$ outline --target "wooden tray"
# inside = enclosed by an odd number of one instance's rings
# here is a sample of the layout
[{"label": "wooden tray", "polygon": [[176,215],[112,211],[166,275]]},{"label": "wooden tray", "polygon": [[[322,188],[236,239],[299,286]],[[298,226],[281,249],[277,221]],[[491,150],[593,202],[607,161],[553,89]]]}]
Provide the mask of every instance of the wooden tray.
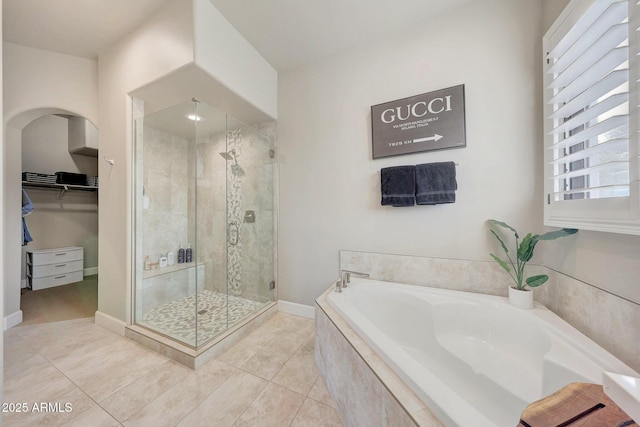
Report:
[{"label": "wooden tray", "polygon": [[582,383],[571,383],[549,396],[531,404],[523,411],[518,427],[617,427],[638,426],[635,422],[611,400],[606,396],[601,385]]}]

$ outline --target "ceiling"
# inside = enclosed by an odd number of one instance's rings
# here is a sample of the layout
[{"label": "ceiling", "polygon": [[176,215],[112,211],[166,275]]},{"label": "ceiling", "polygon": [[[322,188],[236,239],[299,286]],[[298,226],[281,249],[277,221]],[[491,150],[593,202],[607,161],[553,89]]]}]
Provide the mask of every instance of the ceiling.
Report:
[{"label": "ceiling", "polygon": [[3,12],[3,40],[18,44],[82,57],[95,58],[102,52],[123,36],[135,28],[138,23],[170,0],[2,0]]},{"label": "ceiling", "polygon": [[[210,0],[216,7],[239,32],[279,71],[287,70],[363,43],[372,38],[418,24],[428,17],[472,0],[248,0]],[[94,58],[131,30],[141,21],[170,0],[3,0],[3,41],[83,57]]]},{"label": "ceiling", "polygon": [[363,43],[374,37],[417,25],[428,17],[470,1],[466,0],[272,0],[265,1],[245,0],[210,0],[216,7],[237,30],[279,71],[287,70]]}]

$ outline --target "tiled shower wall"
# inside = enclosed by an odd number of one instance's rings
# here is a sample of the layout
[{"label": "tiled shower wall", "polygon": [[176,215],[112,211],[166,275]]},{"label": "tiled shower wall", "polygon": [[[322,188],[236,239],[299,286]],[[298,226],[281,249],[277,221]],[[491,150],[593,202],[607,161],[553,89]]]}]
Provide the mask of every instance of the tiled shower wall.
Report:
[{"label": "tiled shower wall", "polygon": [[[543,304],[552,311],[635,370],[640,372],[640,305],[599,289],[589,284],[542,266],[530,266],[527,271],[528,275],[539,274],[546,274],[550,276],[549,282],[533,291],[535,300]],[[490,261],[474,261],[374,253],[350,251],[340,251],[340,268],[369,273],[371,278],[386,281],[503,296],[507,296],[511,279],[497,263]]]},{"label": "tiled shower wall", "polygon": [[[229,130],[226,135],[221,133],[198,138],[198,153],[202,161],[198,166],[198,246],[199,258],[206,264],[207,289],[227,293],[227,282],[231,294],[262,302],[273,300],[268,289],[269,282],[274,279],[275,230],[274,212],[275,158],[274,144],[276,127],[274,122],[259,126],[258,130],[248,127]],[[237,246],[227,243],[227,229],[231,223],[237,224],[238,240]],[[235,151],[236,160],[225,161],[219,153]],[[255,223],[245,222],[246,211],[254,211]]]},{"label": "tiled shower wall", "polygon": [[145,193],[149,198],[149,208],[143,210],[142,250],[143,258],[148,255],[152,262],[157,261],[161,253],[174,252],[177,262],[177,251],[180,244],[186,245],[188,237],[184,232],[188,229],[189,217],[188,200],[189,172],[187,140],[149,127],[144,127],[144,157],[143,184],[145,188]]},{"label": "tiled shower wall", "polygon": [[197,153],[199,160],[196,167],[198,216],[197,231],[197,254],[199,262],[204,263],[205,269],[205,275],[208,279],[205,288],[217,292],[226,293],[227,268],[226,245],[227,234],[226,203],[226,160],[219,154],[227,151],[224,132],[217,134],[205,136],[198,139]]},{"label": "tiled shower wall", "polygon": [[[177,264],[178,248],[187,244],[194,237],[187,233],[194,219],[192,211],[189,207],[191,190],[189,177],[193,169],[189,157],[189,140],[146,126],[136,135],[139,140],[144,140],[137,155],[141,155],[144,162],[143,174],[142,178],[145,191],[145,195],[149,197],[149,209],[140,209],[142,231],[137,240],[137,250],[141,250],[142,258],[149,257],[150,262],[158,262],[160,255],[173,251]],[[140,321],[142,315],[149,310],[174,300],[187,297],[195,292],[195,268],[143,279],[141,273],[136,290],[136,315]],[[203,270],[199,269],[198,286],[201,287],[204,282]],[[137,268],[142,269],[142,261]],[[141,197],[137,203],[143,202]]]},{"label": "tiled shower wall", "polygon": [[[200,266],[198,272],[203,268],[205,280],[198,280],[198,288],[227,293],[227,279],[231,294],[262,302],[272,301],[272,292],[267,288],[274,278],[275,230],[274,212],[275,158],[275,141],[276,123],[272,122],[255,128],[243,127],[198,138],[197,158],[194,162],[193,147],[188,140],[150,127],[144,127],[144,157],[143,180],[146,194],[150,200],[149,209],[142,210],[142,253],[153,262],[163,253],[173,250],[177,261],[178,246],[190,243]],[[152,308],[174,300],[179,289],[180,298],[194,292],[193,280],[178,284],[175,273],[144,280],[144,296],[138,295],[139,300],[144,299],[144,306]],[[237,245],[229,245],[227,241],[227,227],[232,221],[238,225],[239,237]],[[238,163],[233,160],[226,161],[220,154],[234,149]],[[254,211],[255,223],[244,222],[246,211]],[[194,177],[197,183],[197,197],[194,191]],[[197,219],[197,231],[194,237],[194,223]],[[197,214],[192,208],[197,201]],[[166,291],[167,286],[174,291]]]}]

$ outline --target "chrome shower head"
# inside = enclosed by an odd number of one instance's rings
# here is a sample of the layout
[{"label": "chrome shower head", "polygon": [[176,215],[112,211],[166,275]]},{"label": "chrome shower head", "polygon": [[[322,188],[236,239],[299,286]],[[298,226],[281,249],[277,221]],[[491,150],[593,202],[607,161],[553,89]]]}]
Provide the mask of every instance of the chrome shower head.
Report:
[{"label": "chrome shower head", "polygon": [[225,160],[233,160],[237,163],[236,153],[235,149],[233,149],[227,152],[223,152],[219,153]]}]

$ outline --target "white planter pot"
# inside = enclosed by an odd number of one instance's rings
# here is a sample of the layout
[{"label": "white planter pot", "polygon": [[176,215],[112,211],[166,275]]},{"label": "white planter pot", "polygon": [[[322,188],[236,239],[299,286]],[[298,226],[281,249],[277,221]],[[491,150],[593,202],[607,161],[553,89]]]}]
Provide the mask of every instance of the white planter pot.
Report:
[{"label": "white planter pot", "polygon": [[533,296],[533,292],[530,290],[519,290],[513,287],[509,287],[509,300],[510,304],[516,307],[523,309],[534,309]]}]

